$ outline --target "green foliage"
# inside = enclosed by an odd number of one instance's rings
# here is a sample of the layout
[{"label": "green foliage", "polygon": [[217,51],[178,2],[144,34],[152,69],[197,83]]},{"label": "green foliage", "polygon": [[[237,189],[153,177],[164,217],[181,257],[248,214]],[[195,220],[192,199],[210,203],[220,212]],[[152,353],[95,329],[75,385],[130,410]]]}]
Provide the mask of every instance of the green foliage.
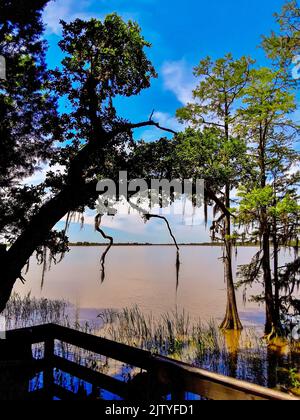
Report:
[{"label": "green foliage", "polygon": [[0,55],[5,56],[7,72],[7,80],[0,80],[0,186],[4,188],[11,185],[15,181],[33,173],[40,162],[49,158],[53,150],[53,142],[59,139],[61,133],[58,124],[56,107],[57,103],[56,98],[47,88],[48,75],[45,62],[46,45],[42,38],[43,26],[41,18],[42,11],[49,0],[33,0],[28,7],[26,0],[15,1],[0,0]]},{"label": "green foliage", "polygon": [[178,110],[177,115],[182,122],[187,122],[192,128],[187,129],[185,133],[178,136],[176,151],[183,172],[190,173],[195,176],[204,178],[208,184],[219,189],[229,185],[231,189],[237,186],[247,169],[246,154],[246,145],[244,139],[239,136],[232,136],[236,118],[236,108],[244,93],[248,80],[250,67],[254,62],[249,58],[244,57],[235,61],[230,53],[224,57],[213,62],[209,57],[201,61],[195,69],[194,73],[200,80],[199,84],[193,92],[195,101],[184,108]]},{"label": "green foliage", "polygon": [[297,0],[291,0],[284,4],[281,12],[275,15],[279,27],[279,31],[275,32],[273,31],[270,36],[263,38],[263,42],[262,44],[269,58],[273,60],[283,70],[289,72],[289,66],[294,55],[299,53],[300,41],[300,20],[299,5]]},{"label": "green foliage", "polygon": [[135,143],[133,148],[129,157],[129,164],[128,164],[130,176],[133,180],[139,177],[149,180],[152,178],[157,179],[171,179],[174,175],[174,158],[173,154],[175,146],[174,140],[170,140],[166,138],[161,138],[160,140],[153,142],[146,142],[142,140]]},{"label": "green foliage", "polygon": [[[140,94],[141,90],[150,87],[151,77],[156,77],[156,73],[145,52],[150,45],[143,37],[139,26],[132,21],[126,22],[116,14],[109,15],[102,21],[95,19],[85,21],[78,19],[71,23],[62,22],[63,34],[59,44],[64,56],[61,68],[48,72],[45,59],[47,45],[43,38],[42,11],[48,0],[27,2],[23,0],[13,1],[0,0],[0,52],[7,60],[7,81],[0,81],[0,188],[0,238],[7,243],[12,243],[27,230],[33,217],[38,214],[45,203],[64,190],[76,172],[77,176],[76,183],[83,183],[103,177],[115,179],[118,168],[127,167],[128,151],[132,144],[132,130],[126,130],[121,134],[111,136],[111,141],[101,142],[104,133],[125,123],[117,114],[112,100],[118,96],[128,96]],[[68,250],[66,233],[53,230],[35,250],[43,256],[45,247],[50,248],[50,256],[56,261],[56,254],[63,255]],[[24,186],[20,180],[30,175],[41,166],[46,164],[52,166],[57,164],[65,168],[60,172],[48,170],[45,182],[35,187]],[[95,206],[93,197],[83,195],[80,205],[70,205],[70,211],[82,211],[85,206]],[[89,144],[98,142],[98,146],[80,160],[76,156]],[[65,111],[58,113],[57,106],[61,99],[66,104]]]},{"label": "green foliage", "polygon": [[289,375],[290,381],[292,388],[300,388],[300,384],[299,373],[297,369],[290,369],[289,371]]},{"label": "green foliage", "polygon": [[174,141],[174,150],[173,148],[176,171],[183,177],[189,178],[190,177],[206,180],[209,184],[215,188],[222,189],[228,182],[233,187],[238,185],[239,179],[242,175],[243,165],[245,158],[246,146],[244,141],[239,138],[235,138],[231,137],[227,140],[220,128],[212,127],[211,128],[205,127],[203,131],[190,128],[183,133],[179,134]]},{"label": "green foliage", "polygon": [[25,0],[15,1],[0,0],[0,55],[5,56],[7,71],[7,80],[0,80],[0,215],[0,237],[6,242],[11,242],[22,232],[29,219],[42,203],[45,190],[43,186],[33,187],[23,186],[20,181],[25,177],[30,175],[44,162],[49,159],[54,152],[54,142],[60,139],[62,132],[59,125],[57,109],[57,97],[49,90],[48,81],[49,75],[45,64],[46,45],[42,37],[43,32],[42,11],[48,2],[47,0],[35,0],[29,3]]},{"label": "green foliage", "polygon": [[[40,212],[44,205],[72,186],[71,196],[79,184],[83,189],[102,178],[116,179],[119,168],[128,169],[130,178],[204,178],[208,186],[215,194],[214,220],[212,229],[226,245],[227,261],[231,260],[231,245],[239,240],[260,243],[263,238],[265,247],[273,241],[275,258],[281,245],[287,247],[292,243],[298,244],[300,211],[298,194],[299,172],[293,169],[299,164],[299,155],[294,146],[300,127],[291,119],[296,108],[295,89],[287,74],[288,64],[299,46],[300,10],[296,0],[287,3],[277,18],[281,32],[264,39],[263,46],[276,65],[271,68],[254,66],[254,61],[246,56],[236,60],[231,54],[214,61],[209,57],[202,60],[193,72],[200,82],[193,92],[194,102],[177,111],[178,119],[189,127],[170,140],[164,138],[152,143],[133,141],[131,126],[117,115],[114,103],[119,96],[127,97],[137,95],[151,84],[151,79],[158,76],[146,53],[150,45],[143,37],[139,26],[131,21],[126,22],[116,14],[109,15],[104,19],[76,20],[70,23],[62,22],[63,34],[59,44],[64,56],[61,67],[49,72],[45,59],[47,45],[43,38],[42,12],[48,1],[0,0],[0,52],[7,60],[7,81],[0,80],[0,241],[12,243],[30,228],[30,222]],[[50,247],[50,257],[56,261],[56,253],[63,255],[68,248],[67,233],[53,230],[35,247],[40,259],[45,261],[45,249]],[[262,267],[271,271],[272,255],[262,248],[248,266],[241,270],[245,283],[261,279]],[[50,168],[45,182],[36,187],[24,186],[21,181],[44,164],[61,165],[66,169],[60,174]],[[274,262],[273,285],[285,292],[289,281],[288,276],[294,273],[289,265],[282,271]],[[84,211],[85,206],[95,206],[93,193],[88,192],[74,202],[68,195],[68,212]],[[66,103],[65,111],[58,113],[58,104],[62,100]],[[238,201],[233,199],[232,189],[239,189]],[[291,297],[291,289],[282,298],[286,304]],[[296,284],[298,269],[296,264],[292,286]],[[231,229],[232,221],[236,220],[235,232]],[[235,218],[231,217],[226,208],[235,213]],[[206,198],[206,205],[213,203]]]},{"label": "green foliage", "polygon": [[[105,132],[120,126],[124,121],[117,116],[113,101],[115,97],[122,96],[127,97],[138,94],[144,89],[150,87],[151,77],[156,77],[156,73],[151,63],[146,56],[145,49],[151,46],[141,35],[141,30],[137,24],[131,21],[125,22],[119,15],[113,14],[108,16],[102,21],[92,19],[88,21],[78,19],[68,24],[62,21],[63,29],[63,39],[58,43],[65,55],[62,65],[62,70],[56,70],[52,72],[52,87],[59,97],[65,97],[68,102],[68,112],[61,115],[61,123],[64,128],[64,140],[68,140],[69,144],[59,154],[52,157],[52,164],[57,163],[69,166],[78,152],[88,143],[96,142]],[[96,153],[91,153],[82,170],[86,178],[106,177],[114,179],[116,175],[115,167],[125,167],[128,156],[127,150],[132,140],[131,131],[112,137],[111,142],[107,142],[97,149]],[[108,164],[103,165],[104,155]]]},{"label": "green foliage", "polygon": [[[247,86],[244,90],[243,102],[246,106],[238,110],[238,122],[236,131],[242,135],[252,138],[256,141],[260,141],[259,136],[262,135],[269,137],[275,133],[271,131],[277,129],[281,130],[285,128],[298,126],[287,116],[296,110],[295,94],[290,88],[288,84],[283,83],[279,77],[280,72],[272,70],[268,68],[260,68],[250,70],[249,82]],[[264,130],[262,133],[260,130]]]},{"label": "green foliage", "polygon": [[[297,138],[299,127],[292,119],[291,115],[296,109],[295,91],[280,67],[276,69],[263,68],[250,70],[249,83],[244,90],[243,105],[237,112],[237,119],[236,132],[248,141],[248,153],[252,161],[252,170],[240,189],[239,195],[240,199],[236,222],[243,238],[260,244],[260,252],[256,254],[251,263],[239,268],[240,284],[245,286],[257,281],[262,281],[268,293],[253,298],[257,301],[267,301],[267,314],[274,319],[269,319],[269,325],[278,325],[280,316],[279,311],[286,312],[290,295],[286,288],[286,283],[279,280],[281,269],[279,265],[279,255],[280,247],[290,247],[293,242],[298,242],[299,228],[299,210],[297,185],[299,176],[295,169],[299,163],[299,155],[296,151],[294,142]],[[273,250],[269,247],[273,244]]]},{"label": "green foliage", "polygon": [[247,83],[249,68],[253,61],[249,58],[244,57],[235,61],[230,53],[223,58],[219,59],[214,62],[208,57],[200,62],[200,63],[195,69],[194,73],[201,81],[193,93],[195,103],[189,105],[182,109],[178,110],[177,115],[181,121],[186,121],[197,127],[202,124],[207,125],[215,125],[224,128],[234,122],[234,110],[235,102],[241,98],[243,94],[243,90]]},{"label": "green foliage", "polygon": [[238,194],[241,200],[239,204],[238,213],[238,218],[237,222],[240,223],[247,224],[255,222],[259,219],[259,212],[262,207],[268,207],[272,206],[274,199],[273,188],[269,185],[263,188],[254,188],[250,191],[245,187],[241,187],[241,188]]},{"label": "green foliage", "polygon": [[108,98],[112,98],[118,95],[129,96],[138,94],[141,90],[150,86],[151,78],[156,76],[155,70],[144,52],[144,48],[152,46],[141,36],[141,30],[137,24],[131,21],[127,23],[117,14],[110,14],[102,22],[96,19],[85,21],[78,19],[69,24],[63,22],[63,39],[58,45],[67,56],[63,61],[64,70],[63,75],[63,80],[67,84],[60,84],[60,92],[68,94],[71,102],[80,97],[79,92],[83,94],[80,89],[72,88],[72,83],[79,83],[83,87],[90,76],[94,79],[100,103]]}]

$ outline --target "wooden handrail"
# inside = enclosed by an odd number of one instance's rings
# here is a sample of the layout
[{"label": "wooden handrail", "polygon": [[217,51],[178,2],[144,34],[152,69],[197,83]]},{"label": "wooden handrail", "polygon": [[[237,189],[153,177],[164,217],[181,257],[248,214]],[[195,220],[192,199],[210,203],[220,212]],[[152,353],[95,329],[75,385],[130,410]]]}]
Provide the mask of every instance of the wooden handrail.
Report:
[{"label": "wooden handrail", "polygon": [[[204,398],[216,400],[299,400],[298,398],[273,390],[201,369],[195,368],[187,364],[157,355],[154,355],[147,351],[139,349],[64,327],[52,324],[11,331],[7,332],[7,340],[20,341],[32,344],[43,342],[48,343],[47,355],[49,359],[49,350],[54,353],[54,345],[49,343],[54,343],[55,339],[80,348],[145,370],[161,385],[184,392],[191,392]],[[122,397],[126,397],[126,384],[118,380],[83,367],[53,354],[51,358],[51,365],[88,382],[92,384],[101,383],[103,388],[113,392]]]},{"label": "wooden handrail", "polygon": [[159,356],[154,356],[159,366],[160,376],[160,382],[170,385],[173,381],[177,381],[184,390],[204,397],[213,400],[299,400],[296,397],[274,390],[232,378],[202,369],[196,368],[182,362],[178,362],[171,359]]}]

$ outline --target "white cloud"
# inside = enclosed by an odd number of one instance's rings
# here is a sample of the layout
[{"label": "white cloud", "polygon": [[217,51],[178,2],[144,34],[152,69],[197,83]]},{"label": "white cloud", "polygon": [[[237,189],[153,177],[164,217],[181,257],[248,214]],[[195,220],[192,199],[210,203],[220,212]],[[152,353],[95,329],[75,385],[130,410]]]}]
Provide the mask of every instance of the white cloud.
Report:
[{"label": "white cloud", "polygon": [[192,93],[196,86],[196,80],[193,76],[192,69],[188,65],[184,59],[177,61],[171,61],[165,62],[162,69],[162,73],[164,81],[164,85],[165,89],[170,91],[174,93],[178,100],[180,102],[184,105],[193,101],[193,93]]},{"label": "white cloud", "polygon": [[86,20],[93,18],[100,18],[104,16],[95,13],[91,13],[87,10],[90,5],[90,0],[83,0],[79,1],[75,0],[54,0],[49,3],[45,9],[44,14],[44,20],[47,26],[47,32],[55,34],[60,36],[61,30],[60,20],[63,20],[67,22],[70,22],[78,18]]},{"label": "white cloud", "polygon": [[[113,217],[103,216],[101,226],[104,230],[108,229],[112,230],[117,236],[117,232],[121,232],[127,234],[136,235],[137,239],[142,236],[145,242],[154,235],[160,241],[162,236],[167,241],[171,242],[167,228],[163,220],[157,219],[153,219],[145,223],[141,216],[137,214],[121,215],[120,214]],[[202,230],[204,229],[204,222],[203,217],[199,212],[195,217],[185,218],[182,216],[176,216],[172,215],[166,216],[171,226],[174,233],[178,233],[178,239],[184,233]],[[95,211],[94,213],[88,210],[87,211],[84,216],[84,223],[88,226],[94,226]],[[66,217],[61,220],[66,222]],[[75,220],[71,222],[77,224]],[[99,235],[99,241],[101,241],[101,237]]]},{"label": "white cloud", "polygon": [[153,119],[158,122],[163,127],[174,130],[175,131],[180,131],[182,128],[182,124],[180,124],[176,117],[175,117],[168,113],[160,112],[158,111],[153,114]]},{"label": "white cloud", "polygon": [[[145,223],[140,215],[136,214],[132,214],[124,215],[119,214],[113,217],[109,216],[103,216],[101,223],[101,227],[105,229],[109,228],[117,231],[128,233],[142,234],[145,233]],[[88,209],[87,209],[84,215],[84,224],[87,225],[94,226],[96,213]],[[66,221],[66,215],[61,221]],[[80,223],[75,220],[71,223]]]},{"label": "white cloud", "polygon": [[47,172],[50,170],[54,172],[58,172],[62,173],[65,171],[65,167],[60,165],[55,165],[51,167],[48,165],[43,165],[42,167],[35,171],[35,173],[31,176],[27,178],[25,178],[22,182],[22,184],[31,186],[35,186],[40,184],[45,181]]},{"label": "white cloud", "polygon": [[[161,127],[162,127],[174,130],[174,131],[178,132],[182,131],[184,127],[183,124],[179,123],[179,122],[175,116],[173,116],[169,113],[167,113],[158,111],[153,114],[153,119],[154,121],[159,123]],[[144,141],[154,141],[160,138],[168,134],[167,133],[159,129],[154,127],[155,128],[150,128],[145,130],[140,136]]]},{"label": "white cloud", "polygon": [[[52,0],[46,7],[44,13],[44,22],[46,23],[47,33],[52,34],[61,35],[61,30],[60,19],[69,23],[75,20],[75,19],[90,20],[91,18],[104,19],[106,14],[114,12],[115,10],[111,8],[111,1],[103,0]],[[138,16],[138,12],[129,13],[124,10],[120,14],[124,20],[136,20]]]}]

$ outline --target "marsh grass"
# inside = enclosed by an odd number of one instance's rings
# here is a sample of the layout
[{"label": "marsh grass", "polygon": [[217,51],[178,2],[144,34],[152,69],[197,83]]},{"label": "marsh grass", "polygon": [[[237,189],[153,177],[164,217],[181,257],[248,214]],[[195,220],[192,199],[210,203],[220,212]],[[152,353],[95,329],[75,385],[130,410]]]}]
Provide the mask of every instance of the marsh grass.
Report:
[{"label": "marsh grass", "polygon": [[170,314],[168,313],[163,315],[158,319],[151,314],[145,314],[136,306],[132,308],[126,308],[119,312],[112,310],[106,310],[99,314],[104,326],[100,334],[115,341],[148,350],[154,352],[158,351],[163,354],[168,354],[173,353],[180,348],[182,344],[190,341],[190,317],[184,312],[180,314],[175,312]]},{"label": "marsh grass", "polygon": [[272,388],[278,387],[282,390],[290,389],[288,377],[279,374],[280,370],[286,370],[292,367],[299,372],[300,366],[299,353],[294,353],[291,346],[289,353],[284,354],[271,350],[255,329],[245,329],[242,333],[232,332],[222,332],[214,320],[205,323],[199,320],[192,319],[189,314],[184,311],[167,313],[157,317],[152,314],[145,314],[136,306],[132,308],[126,308],[120,311],[110,310],[103,311],[99,316],[104,324],[101,335],[112,340],[133,346],[189,363],[197,367],[202,368],[232,377]]},{"label": "marsh grass", "polygon": [[2,315],[6,318],[6,325],[7,329],[15,329],[28,327],[41,324],[53,323],[65,325],[69,322],[67,313],[68,303],[63,300],[51,300],[43,298],[39,299],[33,298],[30,293],[23,297],[16,293],[14,293],[9,301],[5,310]]},{"label": "marsh grass", "polygon": [[[30,293],[23,297],[18,294],[14,293],[11,298],[5,310],[2,314],[6,319],[6,326],[8,330],[22,328],[51,323],[62,325],[66,327],[73,328],[79,331],[90,334],[96,334],[97,331],[93,323],[84,322],[80,323],[78,313],[74,307],[64,300],[51,300],[43,298],[39,299],[32,297]],[[104,373],[107,367],[107,360],[96,354],[75,347],[59,341],[55,342],[55,350],[56,354],[69,360],[91,369]],[[91,393],[91,388],[85,383],[58,370],[55,370],[55,382],[65,386],[71,391],[75,392],[83,397]],[[38,389],[43,386],[43,376],[40,374],[31,379],[29,386],[31,392]],[[32,346],[33,358],[40,359],[44,357],[44,346],[40,344]],[[102,393],[99,390],[98,397]]]},{"label": "marsh grass", "polygon": [[[283,390],[288,390],[299,383],[294,380],[300,369],[300,362],[299,353],[291,346],[282,354],[269,348],[255,329],[246,329],[241,333],[225,333],[221,331],[215,321],[203,322],[193,318],[185,311],[176,311],[157,316],[150,313],[146,314],[137,306],[118,311],[110,309],[102,311],[95,323],[79,322],[79,315],[75,308],[65,301],[32,298],[30,294],[24,297],[14,294],[11,299],[3,315],[6,317],[8,329],[22,328],[47,323],[55,323],[91,334],[101,336],[122,343],[189,363],[197,367],[205,369],[272,388],[279,387]],[[56,354],[93,370],[113,376],[125,381],[130,380],[136,373],[134,368],[59,341],[57,341],[55,347]],[[86,396],[92,392],[88,385],[57,370],[55,376],[56,382],[65,385],[69,390]],[[33,352],[35,358],[43,358],[43,348],[35,345]],[[41,379],[37,378],[31,385],[39,387]],[[102,390],[96,390],[99,399],[102,395]]]},{"label": "marsh grass", "polygon": [[[154,352],[168,355],[182,351],[188,346],[192,346],[197,349],[199,354],[203,354],[208,351],[215,352],[219,354],[227,347],[226,335],[222,333],[214,320],[204,323],[199,320],[193,320],[188,313],[184,310],[180,312],[177,311],[165,313],[156,318],[152,313],[146,315],[136,305],[132,308],[126,308],[120,311],[110,310],[105,310],[99,314],[104,326],[100,334],[115,341],[134,346]],[[239,339],[239,343],[243,341],[242,346],[253,347],[262,345],[262,340],[259,340],[254,330],[246,330]]]}]

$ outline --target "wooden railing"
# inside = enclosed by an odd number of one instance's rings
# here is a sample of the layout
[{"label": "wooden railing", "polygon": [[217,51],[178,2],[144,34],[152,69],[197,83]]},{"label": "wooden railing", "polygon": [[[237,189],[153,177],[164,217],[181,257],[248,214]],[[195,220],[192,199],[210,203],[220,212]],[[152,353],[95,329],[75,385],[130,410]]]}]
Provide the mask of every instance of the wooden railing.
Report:
[{"label": "wooden railing", "polygon": [[[171,394],[173,400],[185,400],[188,393],[195,394],[209,400],[297,400],[297,398],[286,394],[196,368],[186,364],[153,354],[149,352],[56,325],[51,324],[7,332],[7,339],[11,346],[30,346],[34,344],[45,343],[44,359],[31,362],[31,371],[35,373],[43,372],[43,389],[30,393],[30,398],[52,399],[56,397],[62,399],[77,399],[76,394],[56,383],[53,369],[57,369],[90,384],[95,388],[105,390],[126,400],[138,400],[142,398],[156,399]],[[55,353],[55,340],[57,340],[140,369],[145,372],[135,386],[133,382],[126,383],[115,378],[77,364]],[[139,395],[140,388],[144,391]]]}]

